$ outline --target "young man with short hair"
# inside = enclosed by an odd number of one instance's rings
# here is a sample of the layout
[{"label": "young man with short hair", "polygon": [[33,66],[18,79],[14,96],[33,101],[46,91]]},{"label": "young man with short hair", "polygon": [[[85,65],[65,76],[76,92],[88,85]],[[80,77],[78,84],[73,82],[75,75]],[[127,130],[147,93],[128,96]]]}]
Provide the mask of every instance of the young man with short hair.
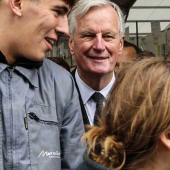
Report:
[{"label": "young man with short hair", "polygon": [[67,16],[70,9],[74,3],[74,0],[0,0],[0,77],[0,170],[48,170],[75,169],[81,161],[84,148],[80,143],[80,138],[84,131],[78,96],[74,84],[73,80],[69,73],[49,60],[44,59],[47,52],[51,50],[54,43],[60,34],[68,34],[68,21]]}]

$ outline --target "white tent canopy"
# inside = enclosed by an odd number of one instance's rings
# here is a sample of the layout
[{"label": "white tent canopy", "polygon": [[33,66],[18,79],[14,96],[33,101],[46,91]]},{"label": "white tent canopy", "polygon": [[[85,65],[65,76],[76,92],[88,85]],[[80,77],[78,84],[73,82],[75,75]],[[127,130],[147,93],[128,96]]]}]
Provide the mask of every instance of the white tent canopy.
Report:
[{"label": "white tent canopy", "polygon": [[[151,23],[147,21],[154,21],[152,20],[161,21],[161,30],[164,30],[170,23],[170,0],[137,0],[136,2],[130,10],[126,25],[126,28],[129,27],[129,33],[131,34],[136,33],[136,23],[131,21],[138,21],[138,33],[140,34],[151,33]],[[167,22],[162,22],[165,21]],[[143,22],[140,22],[141,21]]]}]

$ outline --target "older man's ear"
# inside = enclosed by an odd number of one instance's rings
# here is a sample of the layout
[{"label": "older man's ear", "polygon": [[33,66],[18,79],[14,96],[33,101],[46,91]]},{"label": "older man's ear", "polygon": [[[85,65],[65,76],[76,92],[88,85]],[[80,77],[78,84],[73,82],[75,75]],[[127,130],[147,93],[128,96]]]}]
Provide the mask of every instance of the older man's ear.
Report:
[{"label": "older man's ear", "polygon": [[120,46],[119,51],[119,55],[121,55],[124,45],[124,41],[125,37],[124,35],[120,40]]},{"label": "older man's ear", "polygon": [[73,45],[74,47],[74,42],[71,36],[69,38],[69,46],[71,55],[74,55],[74,50]]}]

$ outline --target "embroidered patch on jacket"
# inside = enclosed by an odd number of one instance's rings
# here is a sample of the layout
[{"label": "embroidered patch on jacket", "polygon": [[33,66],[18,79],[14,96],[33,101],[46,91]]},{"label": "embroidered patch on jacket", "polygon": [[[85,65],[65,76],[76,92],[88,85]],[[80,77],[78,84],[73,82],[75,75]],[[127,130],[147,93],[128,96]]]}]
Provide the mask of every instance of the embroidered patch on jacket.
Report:
[{"label": "embroidered patch on jacket", "polygon": [[43,157],[56,158],[60,158],[60,152],[59,151],[51,152],[46,151],[42,151],[39,155],[38,158]]}]

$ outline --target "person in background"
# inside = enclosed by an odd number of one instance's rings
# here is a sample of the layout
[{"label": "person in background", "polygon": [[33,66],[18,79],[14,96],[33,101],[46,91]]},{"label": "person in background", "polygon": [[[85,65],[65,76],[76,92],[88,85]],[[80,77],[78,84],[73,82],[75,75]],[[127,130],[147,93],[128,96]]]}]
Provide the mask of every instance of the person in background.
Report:
[{"label": "person in background", "polygon": [[70,67],[68,63],[63,59],[58,57],[49,57],[47,58],[59,65],[66,69],[69,73],[70,71]]},{"label": "person in background", "polygon": [[141,51],[138,55],[137,58],[141,59],[146,58],[152,57],[156,57],[154,53],[150,51],[146,50]]},{"label": "person in background", "polygon": [[71,8],[74,4],[76,0],[0,0],[0,89],[0,169],[3,170],[62,170],[66,170],[75,169],[82,161],[82,155],[85,149],[81,144],[80,140],[81,136],[84,132],[84,128],[77,91],[74,85],[74,81],[71,75],[66,71],[51,61],[44,58],[47,52],[51,51],[53,44],[57,41],[60,34],[69,35],[68,30],[68,20],[67,16]]},{"label": "person in background", "polygon": [[88,150],[84,157],[84,162],[76,170],[106,170],[110,169],[121,170],[169,170],[170,165],[169,161],[170,153],[170,61],[158,58],[154,58],[146,58],[140,61],[135,61],[125,66],[120,72],[117,77],[105,106],[103,115],[100,121],[100,126],[89,127],[89,131],[84,136],[88,144]]},{"label": "person in background", "polygon": [[118,73],[121,68],[122,68],[124,64],[130,61],[137,59],[139,53],[140,54],[142,52],[141,49],[136,46],[136,45],[129,42],[125,40],[124,42],[124,46],[121,54],[118,58],[115,68],[115,72]]},{"label": "person in background", "polygon": [[70,50],[72,55],[74,55],[77,63],[77,68],[71,72],[74,78],[77,89],[78,89],[80,102],[83,115],[84,124],[97,125],[98,123],[97,117],[100,117],[101,110],[103,103],[103,101],[106,97],[115,81],[114,68],[118,58],[122,51],[123,46],[124,34],[124,21],[122,13],[119,7],[114,3],[108,0],[79,0],[72,10],[69,15],[69,24],[70,32],[71,36],[69,40],[69,44]]}]

